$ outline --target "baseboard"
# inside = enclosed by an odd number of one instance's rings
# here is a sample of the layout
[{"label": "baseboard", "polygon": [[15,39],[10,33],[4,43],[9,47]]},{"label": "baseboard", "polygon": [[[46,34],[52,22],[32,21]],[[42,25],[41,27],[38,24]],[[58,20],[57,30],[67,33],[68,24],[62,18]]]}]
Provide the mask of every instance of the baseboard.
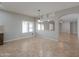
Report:
[{"label": "baseboard", "polygon": [[30,36],[28,37],[20,37],[13,39],[5,41],[4,40],[4,44],[5,42],[9,42],[22,39],[26,38],[30,38],[34,36]]},{"label": "baseboard", "polygon": [[[31,38],[35,36],[30,36],[28,37],[20,37],[13,39],[5,41],[3,42],[11,42],[17,40],[23,39],[26,38]],[[53,40],[58,41],[56,38],[49,38],[41,37],[40,35],[40,38]],[[37,36],[36,36],[37,38],[39,37]]]}]

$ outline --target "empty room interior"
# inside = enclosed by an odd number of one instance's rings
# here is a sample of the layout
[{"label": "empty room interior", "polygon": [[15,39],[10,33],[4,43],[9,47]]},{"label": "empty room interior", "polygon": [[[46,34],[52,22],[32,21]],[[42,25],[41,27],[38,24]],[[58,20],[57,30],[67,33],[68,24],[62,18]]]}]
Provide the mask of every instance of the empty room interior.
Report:
[{"label": "empty room interior", "polygon": [[0,57],[79,57],[79,2],[0,2]]}]

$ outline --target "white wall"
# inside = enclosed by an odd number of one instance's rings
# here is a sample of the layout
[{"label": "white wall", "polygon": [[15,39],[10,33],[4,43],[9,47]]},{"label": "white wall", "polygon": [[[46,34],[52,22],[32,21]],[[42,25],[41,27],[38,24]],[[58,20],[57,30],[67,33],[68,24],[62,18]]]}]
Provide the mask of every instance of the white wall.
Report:
[{"label": "white wall", "polygon": [[78,35],[78,39],[79,37],[79,18],[77,21],[77,28],[78,34],[77,32]]},{"label": "white wall", "polygon": [[76,34],[77,34],[77,22],[71,22],[70,27],[71,25],[71,33]]},{"label": "white wall", "polygon": [[[0,10],[0,25],[3,25],[4,27],[4,32],[5,30],[4,35],[4,41],[10,41],[17,38],[24,37],[32,37],[32,33],[28,33],[24,34],[22,32],[22,22],[23,20],[34,21],[34,18],[27,16],[22,15],[15,13],[8,12],[6,11]],[[35,31],[34,30],[34,32],[35,32]]]},{"label": "white wall", "polygon": [[61,29],[62,27],[61,31],[63,32],[70,33],[70,22],[64,22],[63,24],[62,22],[62,26]]},{"label": "white wall", "polygon": [[75,34],[77,34],[77,22],[66,22],[62,23],[62,26],[60,31],[63,32]]}]

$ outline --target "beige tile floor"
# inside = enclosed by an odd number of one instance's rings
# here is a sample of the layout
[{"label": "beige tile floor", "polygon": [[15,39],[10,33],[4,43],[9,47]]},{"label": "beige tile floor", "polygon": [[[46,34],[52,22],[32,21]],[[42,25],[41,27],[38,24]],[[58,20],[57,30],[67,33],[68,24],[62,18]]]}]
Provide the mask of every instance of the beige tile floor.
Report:
[{"label": "beige tile floor", "polygon": [[7,57],[66,57],[66,56],[70,57],[74,56],[73,57],[79,56],[79,42],[76,36],[71,34],[61,33],[61,35],[59,37],[58,41],[56,41],[53,39],[54,40],[39,38],[31,38],[18,40],[11,42],[5,43],[5,44],[0,46],[0,56]]}]

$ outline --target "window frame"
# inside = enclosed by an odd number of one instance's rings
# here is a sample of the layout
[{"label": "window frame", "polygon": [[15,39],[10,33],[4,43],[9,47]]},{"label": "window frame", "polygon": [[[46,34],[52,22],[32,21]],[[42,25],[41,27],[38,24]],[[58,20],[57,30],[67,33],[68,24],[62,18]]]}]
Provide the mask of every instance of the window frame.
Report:
[{"label": "window frame", "polygon": [[[34,27],[34,25],[32,21],[22,21],[22,33],[27,33],[35,31],[34,30],[33,25]],[[30,27],[30,23],[32,26],[33,27]],[[30,28],[32,29],[32,31],[30,31]],[[27,23],[27,24],[26,25],[26,23]],[[26,28],[25,29],[25,27],[26,27]],[[27,29],[27,30],[26,31],[26,29]]]}]

